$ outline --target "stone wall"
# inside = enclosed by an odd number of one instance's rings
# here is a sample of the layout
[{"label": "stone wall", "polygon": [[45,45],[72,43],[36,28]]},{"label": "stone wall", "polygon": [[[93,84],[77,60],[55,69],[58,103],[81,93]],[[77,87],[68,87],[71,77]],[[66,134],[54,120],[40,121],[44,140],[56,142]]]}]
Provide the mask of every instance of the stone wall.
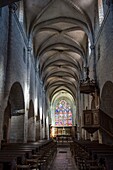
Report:
[{"label": "stone wall", "polygon": [[[36,138],[36,131],[34,127],[36,124],[35,119],[35,115],[37,115],[37,110],[39,97],[43,97],[38,94],[40,90],[39,84],[38,82],[39,80],[37,75],[36,77],[36,71],[34,57],[30,50],[29,49],[29,43],[26,35],[25,30],[21,23],[19,21],[18,16],[14,10],[10,9],[10,11],[8,7],[4,7],[6,8],[2,8],[2,13],[0,17],[0,31],[1,35],[0,52],[0,70],[0,95],[1,108],[0,115],[0,142],[3,138],[3,132],[4,112],[7,106],[7,102],[11,102],[9,103],[12,104],[11,99],[9,99],[10,92],[11,88],[15,82],[19,83],[22,88],[23,93],[24,97],[25,112],[24,115],[18,116],[13,116],[9,121],[8,134],[9,132],[8,140],[11,141],[22,142],[24,135],[24,142],[26,142],[29,137],[28,136],[28,117],[29,103],[31,99],[33,101],[34,109],[34,122],[33,127],[34,131],[30,130],[30,133],[34,133],[32,134],[33,142]],[[22,128],[20,132],[19,130],[20,125],[24,123],[24,126],[22,125],[23,129]],[[37,132],[38,140],[41,132]],[[18,90],[14,95],[18,97]],[[15,118],[18,123],[15,124]],[[38,124],[38,129],[40,129],[39,126]]]},{"label": "stone wall", "polygon": [[2,138],[2,128],[3,112],[3,106],[2,108],[3,104],[4,88],[5,82],[5,78],[7,58],[7,51],[8,35],[8,27],[9,27],[8,23],[8,19],[9,15],[8,16],[8,11],[7,7],[3,7],[5,8],[2,8],[0,18],[0,43],[1,41],[0,46],[0,141]]},{"label": "stone wall", "polygon": [[[94,45],[92,49],[92,52],[88,59],[88,61],[90,73],[89,75],[91,79],[96,78],[97,85],[99,90],[97,94],[95,96],[97,107],[101,108],[103,111],[111,117],[113,117],[113,102],[112,98],[113,80],[113,5],[111,2],[110,6],[107,6],[105,2],[104,5],[104,19],[100,27],[99,25],[99,21],[98,10],[97,12],[98,7],[96,8],[95,13],[95,17],[94,36]],[[112,139],[106,132],[102,132],[100,131],[99,135],[101,135],[102,136],[98,136],[97,139],[99,138],[101,139],[102,137],[102,142],[107,143],[111,143]],[[89,96],[89,101],[88,101],[86,96],[84,95],[82,95],[82,99],[83,108],[84,108],[89,105],[88,104],[90,105],[92,99]],[[82,135],[83,139],[84,137],[84,132]],[[90,109],[90,107],[87,108]]]}]

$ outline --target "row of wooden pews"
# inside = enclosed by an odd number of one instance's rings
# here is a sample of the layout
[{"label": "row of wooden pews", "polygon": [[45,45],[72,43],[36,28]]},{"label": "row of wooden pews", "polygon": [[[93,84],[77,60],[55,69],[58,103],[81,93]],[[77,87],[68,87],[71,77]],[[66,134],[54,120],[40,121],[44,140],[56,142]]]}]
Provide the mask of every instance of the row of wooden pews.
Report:
[{"label": "row of wooden pews", "polygon": [[79,170],[113,170],[113,146],[104,144],[101,144],[97,142],[86,141],[80,140],[74,140],[74,142],[69,144],[71,145],[70,146],[71,152],[75,160],[76,164],[77,165]]},{"label": "row of wooden pews", "polygon": [[54,142],[51,140],[42,140],[37,142],[31,143],[7,143],[2,145],[0,152],[0,170],[20,170],[24,169],[29,170],[29,169],[40,170],[47,170],[49,167],[56,154],[57,150],[56,142]]}]

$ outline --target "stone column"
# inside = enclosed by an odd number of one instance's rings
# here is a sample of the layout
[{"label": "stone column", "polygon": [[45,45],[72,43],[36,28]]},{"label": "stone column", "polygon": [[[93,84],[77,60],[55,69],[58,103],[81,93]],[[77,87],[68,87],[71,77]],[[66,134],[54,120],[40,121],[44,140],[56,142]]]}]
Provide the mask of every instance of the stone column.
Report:
[{"label": "stone column", "polygon": [[95,47],[93,43],[90,47],[91,49],[91,53],[92,59],[91,63],[92,67],[92,71],[90,68],[90,76],[88,76],[92,79],[96,80],[97,79],[96,70],[96,60]]},{"label": "stone column", "polygon": [[46,129],[45,124],[46,119],[46,115],[45,111],[46,113],[45,108],[45,91],[43,87],[42,92],[42,103],[43,103],[42,107],[43,121],[43,140],[45,138],[46,134],[46,130],[45,127]]},{"label": "stone column", "polygon": [[50,137],[49,124],[49,114],[47,109],[46,114],[46,138],[49,139]]},{"label": "stone column", "polygon": [[35,83],[36,95],[37,101],[36,116],[36,141],[40,140],[40,111],[39,106],[40,108],[40,101],[39,103],[40,97],[40,89],[39,74],[39,69],[37,67],[37,63],[36,61],[35,70]]},{"label": "stone column", "polygon": [[42,120],[43,116],[42,113],[43,115],[43,99],[42,101],[43,96],[42,93],[43,95],[42,90],[42,83],[40,79],[40,85],[39,90],[40,88],[39,95],[39,105],[40,119],[40,139],[43,139],[43,118]]},{"label": "stone column", "polygon": [[77,100],[78,98],[76,105],[77,106],[76,110],[77,114],[76,116],[77,122],[76,120],[77,128],[77,139],[80,139],[82,136],[82,128],[81,130],[82,125],[82,121],[80,120],[82,120],[83,112],[83,104],[81,99],[80,101],[80,97],[81,93],[80,95],[80,90],[78,87],[77,96]]},{"label": "stone column", "polygon": [[25,87],[25,110],[24,125],[24,142],[27,142],[28,134],[28,117],[29,107],[30,93],[30,78],[31,64],[31,52],[32,48],[29,46],[28,45],[27,52],[27,75],[26,80],[25,84],[26,82]]},{"label": "stone column", "polygon": [[11,76],[10,73],[11,75],[10,70],[11,64],[10,63],[12,54],[13,55],[12,51],[13,45],[12,47],[12,42],[13,40],[12,39],[13,35],[12,37],[13,27],[14,27],[13,24],[13,16],[17,9],[17,7],[15,3],[10,5],[9,6],[9,20],[8,35],[8,40],[7,51],[7,55],[6,68],[5,75],[6,73],[5,84],[5,89],[7,92],[9,88],[10,76]]}]

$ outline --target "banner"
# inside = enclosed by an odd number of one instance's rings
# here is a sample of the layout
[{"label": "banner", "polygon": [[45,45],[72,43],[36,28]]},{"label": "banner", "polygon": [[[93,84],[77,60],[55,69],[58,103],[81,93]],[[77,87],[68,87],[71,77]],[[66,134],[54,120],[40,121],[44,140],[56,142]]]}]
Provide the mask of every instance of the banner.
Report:
[{"label": "banner", "polygon": [[10,4],[21,0],[0,0],[0,8],[4,6],[10,5]]}]

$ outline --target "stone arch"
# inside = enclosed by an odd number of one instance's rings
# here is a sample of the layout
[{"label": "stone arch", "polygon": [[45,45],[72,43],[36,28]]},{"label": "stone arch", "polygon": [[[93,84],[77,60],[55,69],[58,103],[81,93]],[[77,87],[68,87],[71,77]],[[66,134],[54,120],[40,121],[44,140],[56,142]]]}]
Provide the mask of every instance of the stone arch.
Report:
[{"label": "stone arch", "polygon": [[24,96],[22,87],[19,82],[15,82],[12,86],[10,90],[8,101],[7,107],[6,108],[4,112],[4,116],[3,131],[3,137],[4,139],[9,141],[10,142],[24,142],[24,117],[25,111]]},{"label": "stone arch", "polygon": [[[101,116],[101,121],[103,126],[105,130],[106,131],[102,131],[101,133],[102,137],[101,135],[102,142],[108,144],[112,144],[113,139],[111,135],[110,136],[108,132],[112,132],[113,130],[113,129],[111,121],[110,117],[111,118],[113,119],[113,83],[111,81],[107,81],[104,85],[102,89],[101,97],[100,102],[100,106],[101,110],[105,113]],[[107,120],[107,124],[106,122]]]},{"label": "stone arch", "polygon": [[100,108],[107,114],[111,117],[113,118],[113,83],[111,81],[107,81],[104,85],[102,89],[101,97],[100,102]]},{"label": "stone arch", "polygon": [[28,118],[28,140],[27,138],[28,142],[33,141],[35,141],[35,122],[34,109],[34,105],[32,100],[30,100],[29,105]]}]

